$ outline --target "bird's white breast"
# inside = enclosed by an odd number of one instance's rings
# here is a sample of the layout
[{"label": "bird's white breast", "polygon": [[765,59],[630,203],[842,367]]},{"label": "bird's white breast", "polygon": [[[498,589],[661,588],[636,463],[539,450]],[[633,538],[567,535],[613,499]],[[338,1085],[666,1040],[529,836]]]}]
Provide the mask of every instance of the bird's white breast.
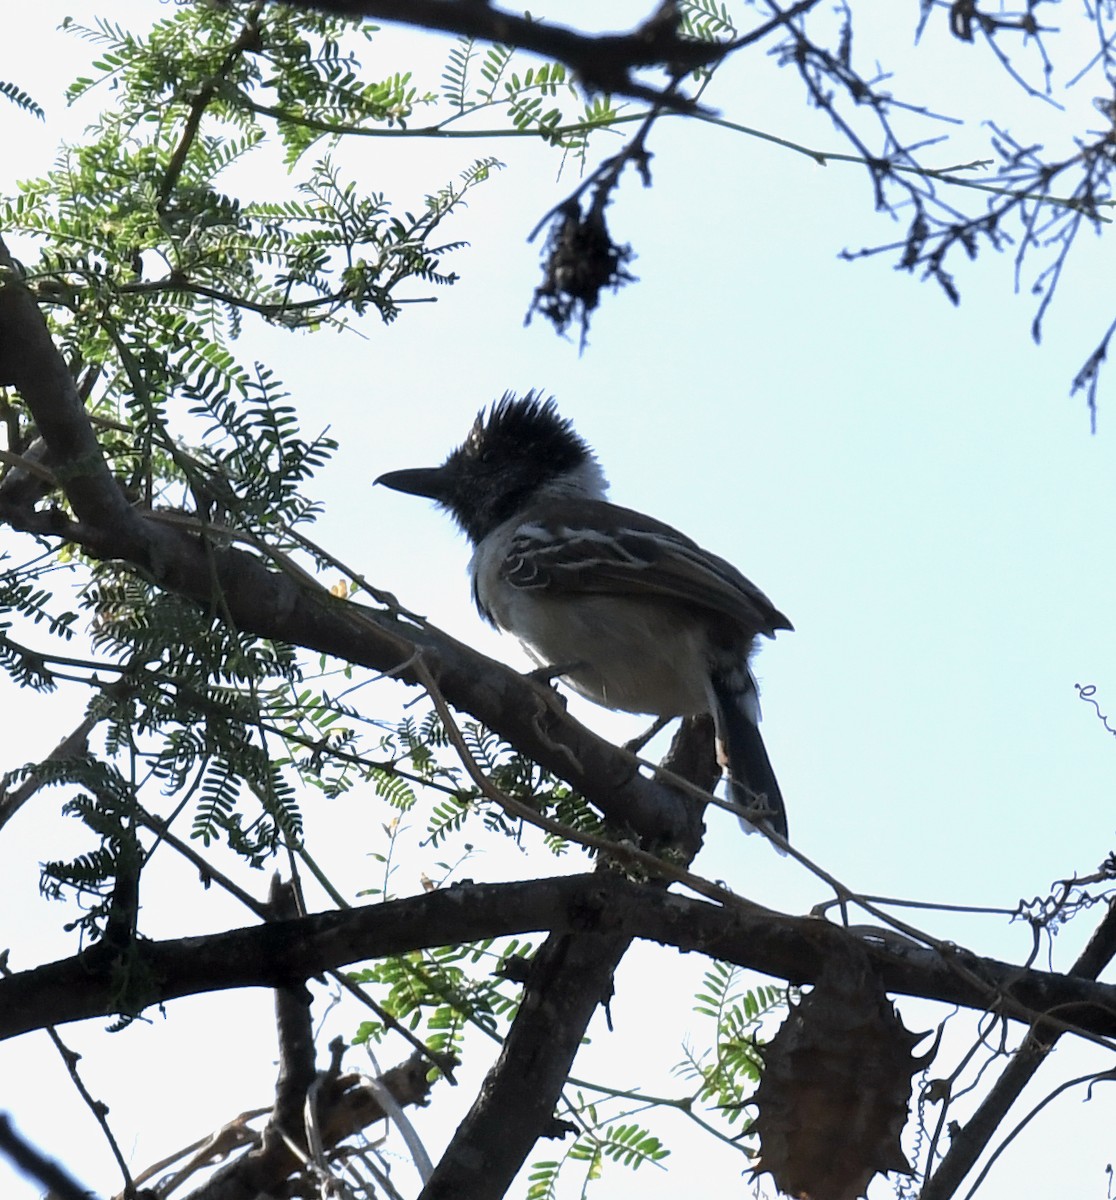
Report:
[{"label": "bird's white breast", "polygon": [[494,531],[477,546],[471,564],[477,602],[499,627],[516,635],[541,666],[556,667],[568,685],[595,702],[614,709],[665,716],[686,715],[709,710],[706,632],[702,624],[687,622],[677,606],[627,596],[513,587],[503,576],[502,568],[520,523],[512,520]]}]

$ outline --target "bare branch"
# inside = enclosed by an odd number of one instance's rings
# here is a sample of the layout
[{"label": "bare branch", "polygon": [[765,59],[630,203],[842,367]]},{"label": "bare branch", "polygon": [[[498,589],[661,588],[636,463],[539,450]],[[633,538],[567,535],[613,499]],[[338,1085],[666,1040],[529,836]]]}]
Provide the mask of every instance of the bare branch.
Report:
[{"label": "bare branch", "polygon": [[[0,829],[4,826],[43,784],[42,775],[32,773],[18,787],[9,790],[0,786]],[[87,716],[46,756],[45,762],[54,762],[81,755],[85,751],[89,735],[99,722],[99,717]]]},{"label": "bare branch", "polygon": [[6,1114],[0,1113],[0,1151],[22,1172],[51,1190],[56,1200],[95,1200],[94,1193],[79,1183],[62,1168],[33,1147],[14,1130]]},{"label": "bare branch", "polygon": [[[125,1196],[134,1196],[135,1186],[126,1160],[107,1120],[109,1109],[107,1104],[96,1099],[89,1090],[77,1068],[82,1056],[66,1045],[52,1026],[46,1026],[45,1030],[63,1062],[73,1084],[81,1099],[102,1131],[123,1178]],[[13,973],[7,964],[7,951],[0,955],[0,975],[8,979]]]},{"label": "bare branch", "polygon": [[[949,1149],[921,1193],[920,1200],[950,1200],[1002,1123],[1008,1111],[1034,1076],[1063,1032],[1038,1022],[1029,1032],[1022,1045],[968,1122],[951,1136]],[[1116,905],[1111,905],[1072,969],[1071,974],[1082,979],[1096,979],[1116,954]]]}]

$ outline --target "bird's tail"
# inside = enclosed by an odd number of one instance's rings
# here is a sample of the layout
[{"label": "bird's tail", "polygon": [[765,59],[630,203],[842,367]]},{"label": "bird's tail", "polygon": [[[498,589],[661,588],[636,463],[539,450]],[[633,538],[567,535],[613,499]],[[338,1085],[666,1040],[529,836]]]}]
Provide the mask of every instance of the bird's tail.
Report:
[{"label": "bird's tail", "polygon": [[745,830],[752,831],[755,824],[763,823],[786,839],[788,826],[783,798],[758,728],[759,716],[758,690],[750,672],[734,670],[730,677],[714,675],[710,683],[715,703],[713,711],[720,759],[729,779],[730,793],[738,805],[757,814],[752,822],[741,818]]}]

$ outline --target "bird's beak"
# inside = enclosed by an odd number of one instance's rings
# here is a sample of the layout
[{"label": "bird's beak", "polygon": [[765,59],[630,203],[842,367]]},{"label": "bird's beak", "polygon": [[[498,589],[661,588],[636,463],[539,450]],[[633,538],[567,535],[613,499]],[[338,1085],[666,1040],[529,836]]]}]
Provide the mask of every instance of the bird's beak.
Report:
[{"label": "bird's beak", "polygon": [[374,482],[394,490],[438,500],[443,499],[447,491],[447,480],[444,471],[440,468],[418,468],[390,472],[377,478]]}]

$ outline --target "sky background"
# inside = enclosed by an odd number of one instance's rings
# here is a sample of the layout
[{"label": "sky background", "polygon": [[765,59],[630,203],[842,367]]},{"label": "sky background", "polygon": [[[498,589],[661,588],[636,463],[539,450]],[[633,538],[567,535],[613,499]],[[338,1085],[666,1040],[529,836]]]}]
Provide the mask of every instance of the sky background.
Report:
[{"label": "sky background", "polygon": [[[536,144],[376,142],[343,152],[361,182],[408,207],[484,153],[508,163],[446,229],[471,244],[451,261],[462,281],[386,328],[368,320],[358,336],[292,335],[250,326],[240,352],[268,362],[289,388],[308,432],[328,424],[341,449],[316,482],[325,510],[314,535],[320,544],[455,636],[515,665],[527,666],[515,645],[484,628],[469,603],[466,542],[424,501],[370,487],[382,471],[436,463],[461,439],[477,410],[506,390],[546,390],[598,452],[617,502],[654,513],[739,566],[796,625],[759,655],[765,739],[783,790],[795,846],[860,893],[1010,909],[1067,876],[1091,873],[1112,847],[1116,745],[1074,687],[1096,683],[1102,711],[1116,712],[1115,576],[1107,530],[1116,506],[1111,408],[1116,376],[1104,380],[1096,434],[1070,381],[1111,320],[1112,239],[1085,234],[1067,267],[1040,348],[1030,339],[1030,277],[1015,294],[1012,257],[986,255],[959,272],[960,308],[879,257],[849,265],[839,251],[897,239],[905,227],[875,212],[863,169],[814,160],[727,130],[666,120],[651,135],[653,189],[628,176],[608,213],[615,238],[635,246],[637,283],[602,301],[585,352],[524,315],[541,273],[527,234],[576,181],[556,178],[557,156]],[[109,1039],[98,1021],[64,1030],[136,1168],[270,1098],[275,1068],[270,996],[264,993],[183,1001]],[[863,30],[887,30],[861,52],[897,70],[894,91],[969,122],[927,162],[944,167],[986,155],[986,117],[1027,141],[1068,144],[1100,88],[1078,85],[1061,114],[1012,85],[980,49],[928,37],[917,55],[910,48],[917,5],[857,4]],[[90,47],[53,29],[67,13],[87,22],[108,5],[29,4],[6,16],[0,70],[47,108],[47,124],[0,104],[0,187],[48,169],[59,137],[77,137],[94,110],[66,111],[61,88],[87,64]],[[644,947],[621,970],[611,1036],[598,1027],[582,1073],[678,1095],[666,1071],[701,1028],[689,995],[705,964]],[[1106,1197],[1112,1113],[1104,1086],[1065,1093],[1006,1154],[984,1196]],[[27,1135],[105,1195],[117,1183],[109,1156],[42,1033],[0,1046],[0,1102]],[[65,854],[74,832],[57,821],[57,797],[41,792],[0,839],[1,946],[11,946],[13,969],[73,951],[61,908],[35,903],[39,861]],[[697,870],[756,901],[796,914],[830,898],[826,886],[715,811]],[[727,67],[708,98],[730,118],[821,149],[846,150],[823,116],[804,108],[792,78],[758,56]],[[217,892],[203,894],[169,855],[144,914],[149,936],[174,936],[249,920]],[[716,1187],[737,1188],[738,1159],[719,1147],[677,1135],[671,1172],[610,1173],[600,1195],[666,1200],[698,1171]],[[9,766],[46,751],[80,718],[84,696],[42,701],[2,683]],[[373,867],[352,852],[352,830],[389,818],[364,796],[307,808],[309,835],[352,891],[369,886]],[[977,952],[1020,960],[1032,944],[1025,922],[919,912],[920,924]],[[400,68],[400,54],[424,65],[423,84],[435,89],[448,39],[424,44],[386,32],[368,54],[370,76]],[[479,1054],[454,1094],[444,1088],[420,1120],[435,1153],[488,1063]],[[1032,1104],[1059,1081],[1111,1063],[1068,1043],[1040,1075]],[[497,854],[468,866],[471,877],[519,878],[576,865]],[[1096,923],[1086,914],[1057,937],[1048,962],[1065,969]],[[607,736],[628,737],[643,724],[573,701],[570,707]],[[1093,49],[1083,28],[1057,51],[1058,81],[1074,76]],[[112,19],[139,28],[165,9],[151,0],[112,4]],[[901,1001],[907,1027],[930,1029],[943,1010]],[[236,181],[249,196],[270,187],[266,155]],[[970,1020],[950,1022],[942,1058],[970,1043]],[[29,1198],[36,1191],[0,1165],[0,1195]],[[403,690],[385,684],[367,691],[369,705],[403,702]],[[418,865],[394,880],[402,894],[418,890]],[[641,7],[615,6],[617,28]]]}]

